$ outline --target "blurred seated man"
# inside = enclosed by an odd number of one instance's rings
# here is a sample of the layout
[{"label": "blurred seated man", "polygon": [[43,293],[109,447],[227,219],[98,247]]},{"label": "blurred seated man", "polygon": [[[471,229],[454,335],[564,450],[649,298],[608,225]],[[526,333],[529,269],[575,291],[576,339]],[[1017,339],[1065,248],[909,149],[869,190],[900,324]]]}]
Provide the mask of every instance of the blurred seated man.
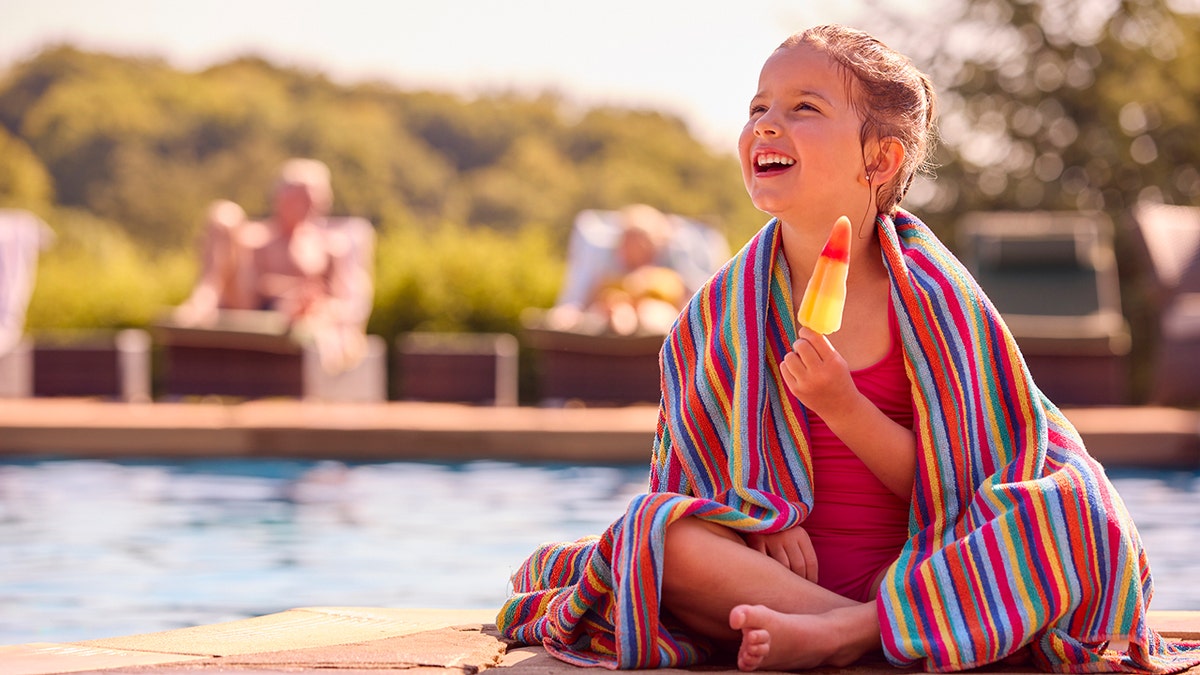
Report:
[{"label": "blurred seated man", "polygon": [[638,333],[666,333],[688,298],[688,292],[683,278],[679,272],[663,262],[666,246],[673,233],[673,224],[663,213],[647,205],[637,204],[623,208],[619,213],[619,232],[610,266],[597,276],[592,288],[585,291],[577,298],[564,298],[548,315],[547,320],[550,327],[562,330],[595,328],[598,324],[601,329],[620,335],[632,335]]},{"label": "blurred seated man", "polygon": [[363,245],[349,228],[336,225],[326,216],[333,201],[329,171],[325,164],[313,159],[290,159],[283,166],[273,189],[271,215],[263,220],[248,220],[239,205],[222,199],[209,206],[200,278],[190,297],[172,313],[177,324],[194,327],[210,327],[216,324],[221,310],[264,310],[282,313],[294,338],[314,345],[323,367],[333,374],[356,364],[365,352],[365,329],[374,294],[369,257],[363,255]]}]

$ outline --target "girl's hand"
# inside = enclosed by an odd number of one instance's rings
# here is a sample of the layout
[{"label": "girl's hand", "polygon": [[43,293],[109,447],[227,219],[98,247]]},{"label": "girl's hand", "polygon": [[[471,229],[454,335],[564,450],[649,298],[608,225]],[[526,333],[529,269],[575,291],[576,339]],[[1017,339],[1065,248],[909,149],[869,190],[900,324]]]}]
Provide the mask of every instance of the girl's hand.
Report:
[{"label": "girl's hand", "polygon": [[847,364],[824,335],[817,333],[808,328],[801,327],[791,350],[781,364],[782,375],[789,391],[807,407],[826,419],[840,408],[850,404],[857,392]]},{"label": "girl's hand", "polygon": [[816,584],[818,575],[818,564],[815,552],[808,534],[802,527],[797,526],[781,532],[766,534],[751,533],[743,535],[748,546],[770,557],[788,568],[797,575]]}]

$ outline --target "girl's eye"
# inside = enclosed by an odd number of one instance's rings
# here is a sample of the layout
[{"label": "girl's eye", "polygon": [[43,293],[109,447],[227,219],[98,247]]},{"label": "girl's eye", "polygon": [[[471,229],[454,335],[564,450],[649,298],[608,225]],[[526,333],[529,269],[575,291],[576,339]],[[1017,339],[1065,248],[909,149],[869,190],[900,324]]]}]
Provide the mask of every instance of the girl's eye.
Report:
[{"label": "girl's eye", "polygon": [[801,103],[797,104],[794,110],[799,111],[818,111],[815,107],[808,103]]},{"label": "girl's eye", "polygon": [[751,116],[765,112],[766,107],[762,105],[751,105],[749,112]]}]

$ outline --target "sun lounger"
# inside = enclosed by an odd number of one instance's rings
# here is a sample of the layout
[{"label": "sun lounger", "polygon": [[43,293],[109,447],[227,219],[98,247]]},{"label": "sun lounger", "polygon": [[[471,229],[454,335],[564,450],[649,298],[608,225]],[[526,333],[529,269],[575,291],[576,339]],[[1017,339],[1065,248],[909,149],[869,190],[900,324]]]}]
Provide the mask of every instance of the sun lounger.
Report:
[{"label": "sun lounger", "polygon": [[316,400],[369,402],[386,400],[386,342],[379,336],[367,335],[368,352],[360,363],[341,373],[329,373],[324,370],[314,349],[297,341],[288,333],[286,319],[278,313],[266,311],[223,310],[213,325],[206,327],[180,326],[167,317],[155,324],[153,331],[155,340],[162,348],[161,393],[168,398],[215,396],[242,398],[292,397]]},{"label": "sun lounger", "polygon": [[1072,405],[1122,404],[1130,399],[1129,357],[1131,342],[1128,324],[1122,314],[1111,221],[1101,214],[1066,212],[992,212],[967,214],[959,225],[960,256],[1002,315],[1020,347],[1037,385],[1056,403]]},{"label": "sun lounger", "polygon": [[[638,403],[657,403],[659,399],[658,353],[664,338],[662,334],[617,335],[589,325],[587,321],[571,328],[558,327],[549,322],[545,311],[531,307],[522,317],[523,338],[531,350],[537,382],[538,398],[546,405],[582,404],[595,405],[620,405]],[[585,308],[591,290],[612,266],[621,230],[619,211],[585,210],[576,216],[568,246],[567,272],[555,306]],[[728,245],[720,233],[697,221],[668,214],[674,230],[658,263],[679,272],[689,295],[705,282],[729,257]]]},{"label": "sun lounger", "polygon": [[[290,334],[286,317],[275,311],[239,310],[221,310],[215,321],[199,326],[180,324],[170,317],[163,318],[152,327],[155,340],[162,348],[160,389],[163,396],[170,398],[193,396],[225,396],[243,398],[293,397],[313,400],[366,402],[387,400],[387,343],[381,336],[366,335],[366,352],[361,361],[344,370],[332,372],[323,367],[315,348]],[[352,258],[369,271],[373,265],[375,233],[370,223],[363,218],[330,218],[326,226],[346,232],[353,248]],[[363,322],[370,311],[372,288],[364,288],[362,300]]]},{"label": "sun lounger", "polygon": [[538,395],[543,405],[556,406],[577,404],[600,405],[656,404],[661,396],[658,357],[665,336],[652,334],[626,336],[546,328],[541,310],[528,310],[523,316],[523,337],[537,358]]},{"label": "sun lounger", "polygon": [[1156,309],[1158,316],[1150,390],[1150,397],[1153,402],[1166,405],[1194,405],[1200,402],[1200,207],[1178,206],[1155,204],[1140,204],[1134,209],[1133,219],[1154,276]]},{"label": "sun lounger", "polygon": [[468,403],[481,405],[518,406],[518,342],[515,336],[505,333],[449,333],[415,332],[397,337],[395,366],[393,372],[397,398],[401,400]]}]

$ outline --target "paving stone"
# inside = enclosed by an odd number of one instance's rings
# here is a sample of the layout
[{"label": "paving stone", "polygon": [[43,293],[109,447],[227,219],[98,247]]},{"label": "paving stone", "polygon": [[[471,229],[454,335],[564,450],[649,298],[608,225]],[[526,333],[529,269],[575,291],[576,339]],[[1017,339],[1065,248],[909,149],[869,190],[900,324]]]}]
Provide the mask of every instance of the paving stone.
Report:
[{"label": "paving stone", "polygon": [[370,608],[300,608],[279,613],[229,622],[161,632],[80,642],[75,644],[99,648],[206,656],[227,656],[362,642],[417,633],[450,625],[478,622],[481,617],[494,618],[491,612],[438,610]]},{"label": "paving stone", "polygon": [[32,643],[22,645],[0,646],[0,673],[7,675],[44,675],[50,673],[73,673],[92,672],[140,665],[174,663],[197,660],[203,657],[164,653],[152,653],[84,646],[76,644]]},{"label": "paving stone", "polygon": [[[328,673],[332,675],[474,675],[493,668],[496,675],[578,675],[586,671],[556,660],[539,647],[515,646],[498,635],[494,625],[481,621],[491,613],[480,610],[425,610],[366,608],[304,608],[258,618],[162,633],[153,642],[142,639],[148,636],[131,636],[130,641],[166,649],[194,648],[196,641],[172,643],[171,636],[191,639],[208,628],[207,641],[216,636],[232,636],[235,645],[244,644],[240,636],[254,628],[264,629],[255,643],[257,650],[220,656],[189,656],[103,648],[77,643],[68,645],[36,644],[0,648],[0,671],[5,675],[50,675],[54,673],[101,673],[105,675],[277,675],[287,673]],[[1151,624],[1173,639],[1193,639],[1200,634],[1200,612],[1150,612]],[[847,668],[823,668],[810,671],[819,675],[889,675],[922,672],[918,669],[896,669],[879,659]],[[663,669],[655,672],[667,675],[694,673],[737,675],[735,668],[709,666],[692,669]],[[1025,666],[991,666],[979,671],[1007,675],[1043,675]],[[345,642],[337,641],[351,634],[363,635],[381,630],[401,632],[394,636]],[[310,629],[321,625],[334,627],[325,637],[314,639]],[[281,640],[278,633],[295,630]],[[1187,672],[1200,675],[1200,667]]]},{"label": "paving stone", "polygon": [[403,668],[428,667],[459,670],[472,673],[498,665],[507,648],[505,642],[478,629],[445,628],[367,642],[314,648],[239,655],[221,659],[224,666],[264,666],[287,665],[321,669],[354,667],[373,668]]}]

